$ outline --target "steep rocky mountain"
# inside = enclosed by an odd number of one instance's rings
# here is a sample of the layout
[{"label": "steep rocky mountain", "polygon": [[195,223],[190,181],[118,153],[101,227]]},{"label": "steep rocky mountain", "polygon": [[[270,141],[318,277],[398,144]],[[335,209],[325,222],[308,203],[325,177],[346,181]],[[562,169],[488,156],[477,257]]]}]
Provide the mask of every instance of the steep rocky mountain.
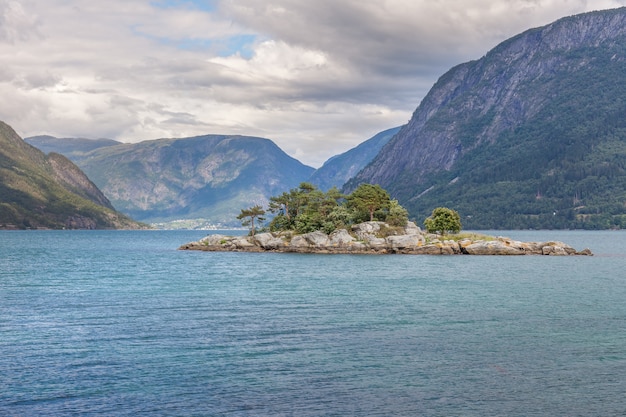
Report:
[{"label": "steep rocky mountain", "polygon": [[308,178],[314,170],[287,155],[269,139],[241,136],[207,135],[180,139],[160,139],[131,144],[122,144],[100,147],[90,152],[82,153],[66,149],[73,159],[105,194],[117,209],[140,220],[150,222],[165,222],[180,219],[203,219],[212,224],[233,225],[239,224],[236,218],[242,208],[265,203],[269,197],[297,186]]},{"label": "steep rocky mountain", "polygon": [[626,227],[626,51],[626,7],[568,17],[543,27],[529,30],[500,44],[480,59],[454,67],[440,78],[417,108],[411,120],[381,151],[376,158],[347,185],[347,192],[362,182],[378,183],[385,188],[420,222],[437,206],[447,206],[459,210],[466,228],[593,228]]},{"label": "steep rocky mountain", "polygon": [[358,173],[370,162],[374,159],[384,145],[399,131],[401,127],[396,127],[379,133],[356,147],[329,159],[317,170],[312,174],[308,181],[312,183],[325,192],[334,186],[340,189],[348,180],[352,178]]},{"label": "steep rocky mountain", "polygon": [[142,226],[114,210],[110,202],[79,168],[65,157],[57,153],[51,153],[47,156],[41,151],[23,141],[9,125],[0,121],[0,229],[45,228],[91,229],[102,228],[138,228]]}]

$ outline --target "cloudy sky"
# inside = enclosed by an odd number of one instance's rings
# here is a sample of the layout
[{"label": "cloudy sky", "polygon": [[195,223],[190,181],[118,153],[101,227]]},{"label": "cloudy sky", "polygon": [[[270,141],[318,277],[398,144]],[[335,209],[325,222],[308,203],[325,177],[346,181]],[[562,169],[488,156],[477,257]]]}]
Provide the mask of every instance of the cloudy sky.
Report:
[{"label": "cloudy sky", "polygon": [[112,138],[126,143],[165,137],[184,137],[211,133],[252,135],[272,139],[290,155],[316,168],[331,156],[346,151],[380,131],[406,123],[434,82],[453,65],[479,58],[503,40],[532,27],[541,26],[568,15],[626,5],[626,0],[159,0],[0,0],[0,119],[8,123],[23,137],[46,134],[62,137]]}]

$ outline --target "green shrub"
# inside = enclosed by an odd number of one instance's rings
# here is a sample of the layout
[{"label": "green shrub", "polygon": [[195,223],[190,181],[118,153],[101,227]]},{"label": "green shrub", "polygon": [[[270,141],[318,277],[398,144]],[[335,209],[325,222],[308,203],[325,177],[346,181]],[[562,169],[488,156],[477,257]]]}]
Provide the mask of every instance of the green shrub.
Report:
[{"label": "green shrub", "polygon": [[461,224],[460,215],[454,210],[443,207],[439,207],[434,209],[430,217],[424,220],[424,225],[429,233],[438,233],[444,236],[447,232],[454,233],[458,233],[461,229]]}]

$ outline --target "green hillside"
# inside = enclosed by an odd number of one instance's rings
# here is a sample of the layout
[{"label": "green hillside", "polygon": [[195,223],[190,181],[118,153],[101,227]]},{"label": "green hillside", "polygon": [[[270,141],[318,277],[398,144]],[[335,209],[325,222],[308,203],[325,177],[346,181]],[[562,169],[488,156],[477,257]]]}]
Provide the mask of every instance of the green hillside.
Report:
[{"label": "green hillside", "polygon": [[437,206],[453,207],[462,215],[464,228],[481,229],[548,228],[626,228],[626,58],[626,8],[570,17],[541,28],[533,29],[504,42],[479,60],[456,66],[441,78],[418,108],[409,124],[352,183],[365,182],[379,183],[404,205],[416,220],[421,221]]},{"label": "green hillside", "polygon": [[[546,96],[546,92],[555,92],[553,97],[548,96],[542,109],[522,125],[497,137],[493,144],[482,144],[462,157],[448,174],[433,178],[434,189],[422,198],[411,201],[410,207],[417,213],[427,214],[429,209],[423,207],[445,204],[455,207],[466,216],[465,224],[469,227],[492,228],[626,228],[626,85],[626,66],[623,60],[616,60],[615,56],[626,57],[626,43],[616,43],[606,48],[585,48],[568,53],[565,58],[573,64],[584,60],[588,64],[576,71],[564,70],[525,85],[519,93],[526,97]],[[457,177],[456,183],[448,183]]]},{"label": "green hillside", "polygon": [[0,121],[0,229],[15,229],[38,228],[63,229],[137,228],[142,226],[127,217],[116,212],[104,196],[75,165],[62,155],[53,153],[47,156],[39,150],[24,142],[11,127]]}]

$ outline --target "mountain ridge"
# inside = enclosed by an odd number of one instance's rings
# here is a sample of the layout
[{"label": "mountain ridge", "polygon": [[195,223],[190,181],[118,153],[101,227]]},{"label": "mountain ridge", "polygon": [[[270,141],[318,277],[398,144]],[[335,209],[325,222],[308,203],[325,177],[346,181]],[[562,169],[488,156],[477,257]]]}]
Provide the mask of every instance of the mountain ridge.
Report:
[{"label": "mountain ridge", "polygon": [[123,143],[112,139],[101,138],[97,139],[79,138],[59,138],[49,135],[40,135],[24,138],[24,141],[36,147],[46,154],[53,152],[62,154],[72,160],[73,157],[79,157],[89,152],[99,148],[118,145]]},{"label": "mountain ridge", "polygon": [[[575,201],[589,175],[573,178],[567,164],[589,167],[592,158],[611,165],[612,172],[622,178],[623,170],[621,159],[615,163],[606,160],[611,154],[592,154],[593,141],[603,143],[613,141],[599,130],[610,125],[621,138],[621,122],[612,116],[625,112],[623,85],[626,81],[626,7],[567,17],[545,26],[528,30],[499,44],[480,59],[457,65],[441,76],[416,109],[410,121],[346,187],[348,191],[365,182],[380,184],[416,217],[426,216],[436,206],[445,204],[464,210],[466,225],[477,228],[536,227],[609,227],[621,224],[623,210],[616,210],[617,201],[603,202],[592,196],[586,201]],[[568,194],[563,195],[550,184],[551,175]],[[597,139],[585,138],[582,132],[596,128]],[[512,223],[498,213],[503,212],[517,219]],[[480,213],[478,202],[471,203],[472,198],[480,201],[486,212]],[[531,131],[543,141],[527,136]],[[576,146],[584,148],[584,152],[575,151]],[[612,198],[607,191],[602,199]],[[523,165],[533,165],[532,172]],[[624,142],[620,139],[618,154]]]}]

